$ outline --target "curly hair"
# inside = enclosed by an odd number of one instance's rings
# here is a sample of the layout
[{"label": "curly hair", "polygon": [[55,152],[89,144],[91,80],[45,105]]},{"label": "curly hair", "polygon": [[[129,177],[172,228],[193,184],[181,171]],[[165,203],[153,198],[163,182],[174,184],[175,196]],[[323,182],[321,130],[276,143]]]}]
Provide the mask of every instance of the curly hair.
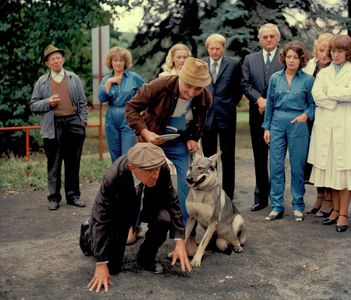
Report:
[{"label": "curly hair", "polygon": [[299,68],[302,68],[306,66],[309,59],[309,53],[304,43],[300,41],[296,40],[294,40],[285,44],[284,48],[280,51],[279,55],[279,59],[280,63],[284,64],[284,65],[286,69],[286,65],[285,61],[286,55],[289,50],[292,50],[296,52],[298,56],[300,61],[300,65]]},{"label": "curly hair", "polygon": [[191,53],[189,49],[186,45],[180,43],[176,43],[178,44],[173,45],[168,52],[165,63],[162,66],[162,70],[170,72],[174,67],[174,63],[173,59],[174,55],[177,50],[183,50],[187,51],[189,58],[191,55]]},{"label": "curly hair", "polygon": [[329,42],[334,36],[333,34],[329,33],[326,33],[319,35],[317,39],[314,41],[313,48],[313,56],[316,58],[318,49],[325,47],[329,48]]},{"label": "curly hair", "polygon": [[336,50],[334,49],[342,50],[346,51],[346,60],[350,62],[351,62],[351,38],[347,35],[335,35],[329,42],[329,46],[330,50]]},{"label": "curly hair", "polygon": [[132,57],[131,53],[128,49],[120,47],[112,47],[107,53],[105,57],[105,64],[108,69],[112,70],[112,59],[117,56],[120,56],[125,62],[125,69],[129,69],[132,65]]}]

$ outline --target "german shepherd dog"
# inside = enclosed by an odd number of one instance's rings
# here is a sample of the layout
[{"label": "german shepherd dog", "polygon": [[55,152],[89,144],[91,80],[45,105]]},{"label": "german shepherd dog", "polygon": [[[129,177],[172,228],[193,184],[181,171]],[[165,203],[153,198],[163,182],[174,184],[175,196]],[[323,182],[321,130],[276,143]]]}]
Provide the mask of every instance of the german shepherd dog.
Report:
[{"label": "german shepherd dog", "polygon": [[185,242],[186,242],[196,222],[196,221],[205,229],[205,233],[191,262],[191,266],[196,267],[200,267],[202,258],[206,248],[215,232],[217,235],[216,244],[219,249],[224,252],[231,251],[231,247],[237,254],[243,251],[242,247],[246,240],[246,231],[244,225],[244,220],[232,201],[226,194],[219,184],[216,166],[216,162],[221,153],[218,153],[208,158],[201,156],[196,156],[187,173],[186,180],[190,188],[186,201],[186,206],[189,217],[186,225],[185,234]]}]

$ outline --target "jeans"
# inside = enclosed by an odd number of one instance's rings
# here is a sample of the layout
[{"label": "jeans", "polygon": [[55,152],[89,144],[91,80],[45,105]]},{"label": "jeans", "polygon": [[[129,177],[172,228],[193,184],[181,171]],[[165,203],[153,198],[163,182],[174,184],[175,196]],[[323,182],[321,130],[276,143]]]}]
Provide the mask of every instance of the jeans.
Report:
[{"label": "jeans", "polygon": [[136,137],[132,129],[129,127],[125,117],[124,107],[110,107],[106,113],[105,126],[105,131],[109,149],[110,155],[113,162],[119,158],[122,154],[126,154],[131,147],[135,145],[136,141]]},{"label": "jeans", "polygon": [[177,172],[177,187],[180,205],[181,210],[184,224],[186,224],[188,214],[187,214],[185,202],[189,189],[185,179],[186,177],[186,173],[189,167],[189,155],[187,147],[183,141],[178,140],[174,141],[170,141],[165,143],[161,145],[168,159],[172,161],[176,168]]}]

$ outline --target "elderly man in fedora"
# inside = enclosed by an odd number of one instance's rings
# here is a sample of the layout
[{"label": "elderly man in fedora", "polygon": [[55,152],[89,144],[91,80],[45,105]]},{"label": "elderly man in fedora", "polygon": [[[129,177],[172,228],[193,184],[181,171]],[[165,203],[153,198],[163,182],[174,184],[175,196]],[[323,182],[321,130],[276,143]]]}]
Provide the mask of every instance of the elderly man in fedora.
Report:
[{"label": "elderly man in fedora", "polygon": [[[178,75],[157,78],[149,83],[142,86],[137,93],[126,105],[126,117],[129,124],[141,141],[149,142],[162,147],[168,159],[172,161],[176,168],[177,172],[177,188],[184,224],[186,223],[187,217],[185,202],[186,197],[189,190],[185,180],[186,175],[192,153],[197,151],[199,147],[198,141],[202,134],[207,112],[211,103],[211,93],[205,88],[212,81],[209,73],[207,64],[201,60],[189,56],[186,60],[181,70]],[[188,253],[191,256],[195,254],[197,248],[193,232],[186,245]],[[179,135],[174,140],[166,140],[161,136],[165,134],[175,134]]]},{"label": "elderly man in fedora", "polygon": [[142,222],[148,223],[148,229],[145,235],[145,240],[141,245],[137,257],[137,264],[144,269],[156,273],[161,273],[163,269],[155,260],[159,247],[166,241],[168,230],[170,233],[170,237],[175,239],[176,246],[173,252],[172,266],[179,259],[182,271],[191,270],[184,242],[184,227],[177,194],[171,182],[170,172],[166,162],[165,152],[159,147],[150,143],[138,143],[128,150],[128,154],[120,157],[107,171],[104,177],[93,207],[90,221],[83,223],[81,227],[80,247],[85,255],[93,255],[96,260],[95,274],[87,286],[92,291],[99,292],[102,286],[107,293],[110,282],[110,275],[120,272],[123,260],[126,242],[130,226],[136,223],[138,219]]},{"label": "elderly man in fedora", "polygon": [[61,186],[61,175],[62,161],[64,161],[65,169],[65,178],[64,182],[65,190],[65,195],[67,204],[79,207],[84,207],[85,203],[80,198],[79,177],[80,161],[85,135],[85,127],[87,123],[87,102],[81,81],[75,73],[63,69],[65,51],[50,44],[44,51],[43,62],[49,68],[49,72],[39,78],[35,84],[30,103],[30,107],[33,112],[42,114],[41,130],[41,134],[43,138],[45,153],[47,157],[48,183],[48,206],[49,210],[57,210],[62,197],[60,192]]}]

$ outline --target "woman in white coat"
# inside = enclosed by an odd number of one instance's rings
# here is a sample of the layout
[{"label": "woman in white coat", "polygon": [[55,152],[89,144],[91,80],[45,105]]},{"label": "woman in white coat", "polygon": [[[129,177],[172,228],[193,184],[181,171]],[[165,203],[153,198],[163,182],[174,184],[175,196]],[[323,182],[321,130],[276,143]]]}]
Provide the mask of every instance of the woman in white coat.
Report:
[{"label": "woman in white coat", "polygon": [[321,70],[318,74],[312,90],[313,97],[317,106],[315,114],[315,120],[312,132],[308,161],[313,165],[310,180],[316,187],[328,187],[332,188],[334,210],[328,219],[324,220],[324,224],[336,224],[336,232],[345,232],[348,227],[348,209],[351,193],[351,157],[350,155],[351,143],[351,38],[346,35],[339,35],[332,38],[329,44],[331,52],[332,62],[328,67]]},{"label": "woman in white coat", "polygon": [[[314,42],[313,47],[313,57],[309,60],[307,65],[303,69],[304,72],[315,77],[316,77],[320,70],[330,65],[331,59],[329,45],[329,41],[335,35],[328,33],[324,33],[319,36]],[[322,217],[326,218],[330,216],[333,208],[332,203],[332,197],[330,188],[322,187],[317,187],[317,196],[313,207],[306,211],[307,214],[313,214],[317,217]],[[306,164],[305,169],[305,182],[308,184],[312,168],[312,164]],[[313,124],[313,121],[309,120],[308,123],[310,131],[311,132]]]}]

